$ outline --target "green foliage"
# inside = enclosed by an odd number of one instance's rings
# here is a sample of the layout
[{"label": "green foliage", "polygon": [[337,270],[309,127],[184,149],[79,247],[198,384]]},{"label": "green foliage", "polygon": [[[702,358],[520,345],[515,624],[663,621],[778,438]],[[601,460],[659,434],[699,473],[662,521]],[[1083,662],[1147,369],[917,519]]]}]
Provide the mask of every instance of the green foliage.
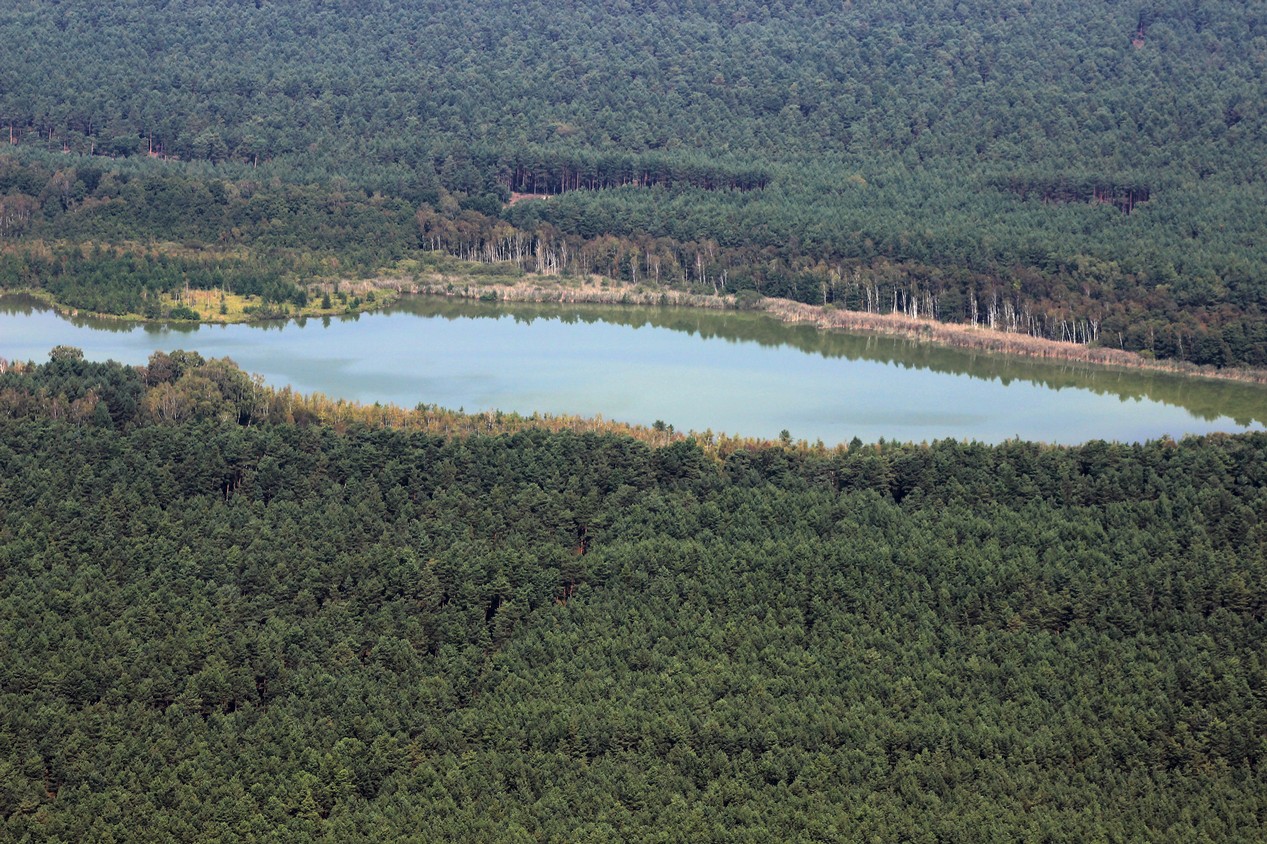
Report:
[{"label": "green foliage", "polygon": [[[32,250],[0,256],[0,285],[43,290],[63,305],[104,314],[141,314],[154,318],[165,315],[159,311],[158,294],[178,295],[183,289],[224,290],[259,298],[263,303],[306,303],[306,292],[291,278],[285,261],[275,258],[171,255],[145,252],[92,250],[86,253],[76,246],[45,251]],[[176,319],[197,319],[198,315],[186,306],[176,307],[169,316]]]},{"label": "green foliage", "polygon": [[[0,238],[159,240],[250,248],[256,260],[283,250],[321,251],[355,272],[391,264],[419,247],[527,270],[589,274],[724,293],[747,289],[806,302],[981,323],[1045,337],[1115,346],[1214,365],[1267,365],[1266,114],[1259,11],[1231,0],[1157,0],[1146,7],[1114,3],[817,2],[655,4],[366,0],[353,9],[322,2],[185,2],[159,12],[152,3],[29,0],[0,9],[0,39],[31,48],[0,52],[0,117],[16,143],[0,161]],[[548,197],[505,205],[514,192]]]},{"label": "green foliage", "polygon": [[82,361],[84,357],[82,349],[76,347],[64,345],[60,345],[55,347],[50,351],[49,356],[50,360],[56,362],[69,362]]},{"label": "green foliage", "polygon": [[[1260,434],[1125,446],[1096,442],[1068,450],[1024,443],[854,447],[836,452],[738,450],[719,463],[687,441],[656,450],[626,437],[538,432],[448,439],[385,428],[271,424],[235,411],[251,405],[251,380],[228,363],[175,352],[135,369],[67,356],[0,374],[0,834],[12,840],[842,840],[1257,841],[1261,836],[1267,756],[1267,669],[1262,656],[1267,561],[1267,437]],[[69,411],[90,395],[109,415]]]}]

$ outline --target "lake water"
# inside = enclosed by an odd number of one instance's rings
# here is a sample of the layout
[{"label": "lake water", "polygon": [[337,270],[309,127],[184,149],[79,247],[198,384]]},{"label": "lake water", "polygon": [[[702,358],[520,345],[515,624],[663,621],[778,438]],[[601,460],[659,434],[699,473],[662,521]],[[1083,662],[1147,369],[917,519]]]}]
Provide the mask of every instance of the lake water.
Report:
[{"label": "lake water", "polygon": [[328,320],[228,326],[158,326],[62,317],[27,297],[0,298],[0,355],[13,360],[46,360],[49,348],[62,343],[81,347],[89,359],[141,364],[154,350],[192,349],[208,357],[226,356],[275,385],[361,401],[483,410],[580,414],[645,424],[661,420],[681,430],[713,431],[774,438],[783,430],[810,441],[972,439],[994,443],[1011,437],[1068,444],[1096,438],[1134,441],[1217,431],[1262,430],[1267,420],[1267,387],[1018,359],[929,346],[896,338],[821,332],[809,326],[787,326],[761,314],[610,306],[508,305],[426,298],[410,299],[389,311]]}]

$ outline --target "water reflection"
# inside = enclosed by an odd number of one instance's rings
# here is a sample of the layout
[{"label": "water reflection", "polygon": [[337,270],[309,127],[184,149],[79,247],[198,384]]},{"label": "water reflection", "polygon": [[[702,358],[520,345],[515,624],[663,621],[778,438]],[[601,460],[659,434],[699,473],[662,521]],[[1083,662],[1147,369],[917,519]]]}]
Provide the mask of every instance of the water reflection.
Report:
[{"label": "water reflection", "polygon": [[[125,334],[140,331],[152,335],[159,336],[171,333],[194,334],[200,329],[199,323],[173,320],[169,321],[141,322],[118,318],[102,317],[81,314],[75,311],[59,311],[58,315],[74,326],[108,333]],[[0,314],[15,316],[32,316],[38,313],[49,313],[53,309],[42,299],[26,294],[1,294],[0,299]]]},{"label": "water reflection", "polygon": [[820,357],[879,363],[910,370],[919,370],[1009,384],[1018,380],[1053,390],[1080,389],[1125,400],[1150,400],[1183,408],[1206,422],[1229,416],[1239,427],[1267,424],[1267,387],[1231,381],[1190,378],[1166,373],[1098,366],[1071,361],[1021,358],[972,350],[945,348],[900,337],[822,330],[810,325],[786,324],[761,313],[660,307],[577,304],[495,303],[435,297],[408,297],[388,311],[449,320],[510,318],[526,325],[538,320],[558,320],[565,324],[607,323],[635,328],[663,328],[708,340],[758,344],[765,347],[789,347]]},{"label": "water reflection", "polygon": [[1012,437],[1066,443],[1098,438],[1134,441],[1164,436],[1260,428],[1267,423],[1267,387],[947,349],[893,337],[818,331],[814,326],[786,325],[762,314],[645,307],[484,303],[440,298],[411,298],[384,312],[240,325],[144,324],[77,316],[55,317],[41,301],[27,297],[0,297],[0,357],[43,360],[54,344],[80,345],[90,359],[143,363],[155,349],[190,348],[210,357],[228,356],[274,384],[356,400],[413,406],[421,402],[457,408],[598,415],[647,425],[661,418],[679,428],[775,437],[785,428],[796,437],[833,443],[851,440],[964,438],[995,442]]}]

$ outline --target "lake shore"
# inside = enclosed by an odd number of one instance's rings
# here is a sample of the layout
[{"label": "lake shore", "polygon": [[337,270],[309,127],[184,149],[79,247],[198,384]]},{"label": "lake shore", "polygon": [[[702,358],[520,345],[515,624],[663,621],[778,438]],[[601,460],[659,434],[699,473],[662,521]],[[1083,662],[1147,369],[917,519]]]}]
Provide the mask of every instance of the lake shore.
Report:
[{"label": "lake shore", "polygon": [[814,325],[821,330],[871,333],[899,337],[951,348],[1096,366],[1153,371],[1195,377],[1267,385],[1267,369],[1230,368],[1218,369],[1179,361],[1157,360],[1136,352],[1043,339],[981,327],[906,316],[852,311],[773,298],[759,298],[747,303],[737,302],[734,295],[695,294],[669,289],[656,289],[598,278],[557,280],[532,276],[513,281],[489,281],[462,275],[437,274],[426,278],[374,280],[399,294],[404,293],[466,298],[489,301],[684,307],[717,310],[746,310],[765,313],[785,323]]},{"label": "lake shore", "polygon": [[[139,313],[106,313],[78,307],[59,301],[47,290],[29,287],[0,287],[0,295],[28,296],[44,303],[59,313],[68,316],[142,323],[224,324],[245,324],[290,319],[339,316],[380,310],[393,304],[401,293],[398,288],[382,279],[318,282],[308,285],[310,296],[308,304],[301,306],[289,303],[263,303],[256,297],[223,292],[219,290],[187,290],[178,299],[165,297],[161,304],[168,309],[177,306],[185,308],[197,318],[164,317],[155,318]],[[322,295],[333,292],[329,307],[324,307]]]},{"label": "lake shore", "polygon": [[[365,279],[317,279],[305,285],[310,297],[307,306],[286,305],[265,307],[233,294],[226,296],[220,291],[188,291],[188,306],[200,317],[187,323],[234,324],[373,312],[393,305],[402,295],[425,295],[488,301],[696,308],[710,310],[741,310],[764,313],[787,324],[813,325],[820,330],[869,333],[904,338],[943,347],[1018,357],[1267,385],[1267,369],[1218,368],[1156,358],[1125,350],[1056,341],[982,327],[895,314],[870,313],[764,297],[743,301],[732,295],[709,295],[631,284],[597,276],[586,279],[492,274],[486,278],[473,273],[422,270],[409,261],[406,267]],[[75,308],[58,301],[41,289],[5,289],[0,292],[33,295],[65,315],[143,322],[172,322],[168,319],[152,320],[140,314],[103,314]],[[325,296],[330,296],[331,307],[321,307]]]}]

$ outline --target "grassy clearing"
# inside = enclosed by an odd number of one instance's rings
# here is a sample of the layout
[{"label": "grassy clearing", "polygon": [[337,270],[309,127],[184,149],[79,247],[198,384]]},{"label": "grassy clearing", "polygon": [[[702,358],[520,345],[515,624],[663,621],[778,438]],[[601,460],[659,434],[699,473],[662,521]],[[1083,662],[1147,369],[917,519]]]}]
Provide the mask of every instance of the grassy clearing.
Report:
[{"label": "grassy clearing", "polygon": [[401,290],[385,284],[379,285],[373,280],[351,282],[345,281],[316,282],[308,285],[309,302],[303,306],[287,303],[264,303],[259,297],[216,290],[186,290],[175,296],[163,295],[160,300],[163,309],[184,307],[196,313],[199,322],[227,324],[286,318],[330,316],[375,310],[391,303],[399,297]]}]

